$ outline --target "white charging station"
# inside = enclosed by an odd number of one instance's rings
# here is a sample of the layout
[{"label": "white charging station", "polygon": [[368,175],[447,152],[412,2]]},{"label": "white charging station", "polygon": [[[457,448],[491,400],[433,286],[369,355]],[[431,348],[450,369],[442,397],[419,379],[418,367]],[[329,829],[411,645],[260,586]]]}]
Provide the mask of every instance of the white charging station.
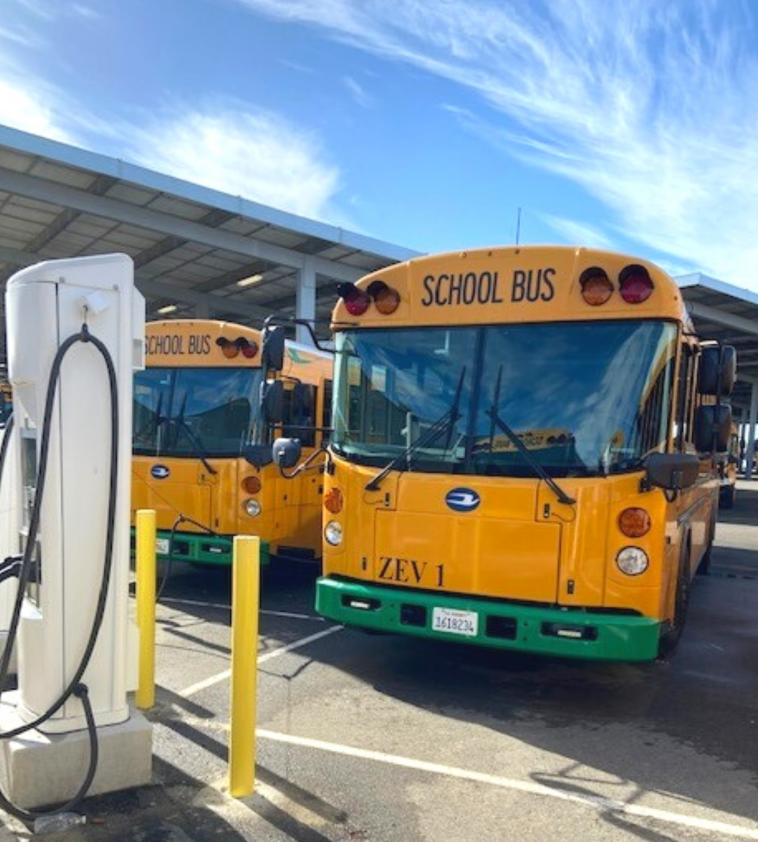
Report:
[{"label": "white charging station", "polygon": [[[112,791],[150,781],[153,732],[149,723],[128,705],[127,694],[136,684],[136,629],[129,618],[130,503],[133,370],[144,366],[144,299],[133,285],[133,264],[129,257],[117,254],[44,262],[15,273],[6,286],[6,307],[9,380],[13,389],[14,439],[17,476],[7,519],[15,533],[15,553],[24,553],[35,495],[44,412],[53,363],[60,346],[85,326],[104,345],[114,364],[118,389],[118,462],[112,567],[103,616],[95,647],[81,680],[87,687],[99,739],[99,762],[90,793]],[[4,732],[37,720],[59,698],[75,674],[91,633],[103,576],[111,476],[111,394],[106,364],[90,341],[72,344],[61,364],[51,422],[48,457],[33,564],[25,590],[17,637],[18,691],[4,695],[0,713],[0,729]],[[72,695],[55,713],[23,736],[0,742],[4,790],[11,800],[25,807],[40,806],[72,797],[86,772],[88,733],[82,700]]]}]

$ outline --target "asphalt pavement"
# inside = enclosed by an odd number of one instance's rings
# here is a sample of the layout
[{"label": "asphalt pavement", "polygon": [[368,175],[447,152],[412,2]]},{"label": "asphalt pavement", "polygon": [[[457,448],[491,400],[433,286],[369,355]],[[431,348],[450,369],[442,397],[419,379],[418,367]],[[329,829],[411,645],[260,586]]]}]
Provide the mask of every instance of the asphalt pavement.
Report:
[{"label": "asphalt pavement", "polygon": [[[154,724],[154,785],[127,792],[89,798],[82,807],[89,823],[50,839],[90,842],[252,842],[366,840],[381,842],[503,842],[639,840],[650,842],[758,839],[758,482],[740,481],[735,509],[720,513],[711,576],[696,579],[687,627],[678,650],[666,661],[637,665],[561,661],[392,636],[371,636],[326,622],[313,613],[314,570],[276,565],[264,574],[259,653],[258,746],[255,795],[237,801],[226,794],[229,708],[229,573],[182,566],[170,582],[159,608],[157,664],[158,704],[149,714]],[[8,819],[8,838],[28,838],[30,834]]]}]

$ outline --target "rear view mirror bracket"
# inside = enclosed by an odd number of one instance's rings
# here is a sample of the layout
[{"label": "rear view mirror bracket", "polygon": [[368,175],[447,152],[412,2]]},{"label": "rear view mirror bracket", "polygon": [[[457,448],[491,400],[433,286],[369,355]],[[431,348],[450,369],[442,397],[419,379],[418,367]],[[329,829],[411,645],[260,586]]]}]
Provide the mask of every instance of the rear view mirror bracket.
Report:
[{"label": "rear view mirror bracket", "polygon": [[663,489],[668,501],[673,501],[679,492],[694,485],[698,478],[700,461],[696,454],[677,453],[652,453],[645,460],[645,466],[646,474],[641,483],[641,490],[649,491],[656,487]]}]

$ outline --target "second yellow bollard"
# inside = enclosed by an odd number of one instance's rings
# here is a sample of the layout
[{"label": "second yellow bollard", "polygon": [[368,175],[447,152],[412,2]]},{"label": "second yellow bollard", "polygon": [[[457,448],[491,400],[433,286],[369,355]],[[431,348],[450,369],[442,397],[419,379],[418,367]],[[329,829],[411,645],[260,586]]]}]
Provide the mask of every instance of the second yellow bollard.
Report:
[{"label": "second yellow bollard", "polygon": [[252,794],[254,786],[255,762],[255,733],[257,698],[257,674],[260,556],[260,539],[256,536],[235,536],[233,550],[232,638],[231,699],[231,728],[229,750],[229,793],[234,797],[244,797]]},{"label": "second yellow bollard", "polygon": [[136,516],[136,563],[137,585],[136,589],[137,621],[140,642],[139,649],[139,682],[135,697],[136,707],[147,710],[155,705],[155,654],[156,580],[156,512],[152,510],[138,510]]}]

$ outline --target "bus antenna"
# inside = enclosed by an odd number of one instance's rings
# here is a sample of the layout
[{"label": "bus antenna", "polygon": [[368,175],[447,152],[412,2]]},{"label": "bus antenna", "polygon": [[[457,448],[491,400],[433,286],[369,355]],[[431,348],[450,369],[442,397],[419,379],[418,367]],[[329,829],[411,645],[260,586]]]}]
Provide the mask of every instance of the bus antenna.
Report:
[{"label": "bus antenna", "polygon": [[517,246],[519,243],[520,238],[521,216],[521,207],[519,206],[517,210],[517,216],[516,233],[515,242]]}]

